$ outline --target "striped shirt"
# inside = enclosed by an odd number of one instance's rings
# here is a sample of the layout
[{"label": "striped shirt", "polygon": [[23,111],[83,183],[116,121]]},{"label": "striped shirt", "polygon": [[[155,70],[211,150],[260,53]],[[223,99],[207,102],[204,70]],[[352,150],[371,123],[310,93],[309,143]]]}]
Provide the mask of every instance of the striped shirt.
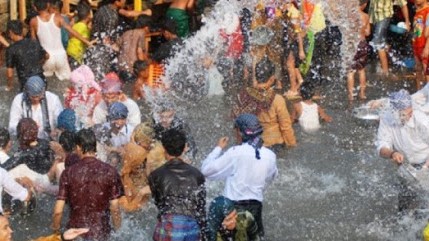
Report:
[{"label": "striped shirt", "polygon": [[369,12],[370,18],[370,22],[372,23],[376,23],[385,19],[393,16],[393,5],[398,5],[401,7],[407,4],[407,0],[372,0],[370,3]]}]

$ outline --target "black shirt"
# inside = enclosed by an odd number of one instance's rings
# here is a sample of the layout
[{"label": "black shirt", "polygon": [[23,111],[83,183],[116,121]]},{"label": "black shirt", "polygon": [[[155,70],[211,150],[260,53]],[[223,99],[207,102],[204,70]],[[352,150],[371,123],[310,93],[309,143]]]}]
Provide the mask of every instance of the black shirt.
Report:
[{"label": "black shirt", "polygon": [[17,75],[19,80],[21,84],[24,84],[29,77],[37,75],[43,76],[43,66],[46,55],[46,51],[42,47],[37,40],[27,39],[29,38],[25,38],[21,40],[10,45],[6,50],[6,68],[16,68]]}]

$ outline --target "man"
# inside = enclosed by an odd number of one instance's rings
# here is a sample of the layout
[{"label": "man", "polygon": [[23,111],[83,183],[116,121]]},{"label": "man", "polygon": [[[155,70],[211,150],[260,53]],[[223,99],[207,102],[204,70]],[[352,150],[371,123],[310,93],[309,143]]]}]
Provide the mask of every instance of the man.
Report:
[{"label": "man", "polygon": [[23,37],[23,26],[21,22],[17,20],[8,21],[7,28],[7,32],[14,43],[6,49],[7,85],[6,90],[9,91],[13,89],[13,76],[14,69],[15,67],[20,85],[20,91],[23,91],[25,83],[29,77],[36,75],[44,79],[43,70],[43,63],[50,57],[47,53],[40,45],[38,41]]},{"label": "man", "polygon": [[233,114],[236,118],[240,113],[251,113],[257,116],[264,130],[262,134],[263,141],[264,146],[269,147],[276,151],[280,151],[284,146],[291,147],[296,146],[296,141],[292,124],[286,105],[285,99],[270,88],[273,86],[276,80],[275,75],[275,65],[266,57],[256,64],[255,73],[256,80],[252,87],[247,87],[240,92],[233,108]]},{"label": "man", "polygon": [[12,135],[16,135],[17,131],[16,131],[18,123],[22,118],[32,118],[37,124],[38,128],[38,137],[42,139],[50,139],[52,132],[56,127],[57,119],[63,108],[60,100],[58,96],[50,91],[46,91],[46,82],[39,76],[31,76],[26,82],[24,86],[24,92],[17,95],[14,99],[11,106],[9,124],[9,131]]},{"label": "man", "polygon": [[155,170],[150,174],[148,179],[151,192],[158,210],[158,220],[153,237],[153,241],[170,240],[197,240],[204,239],[205,235],[205,205],[206,191],[204,185],[205,181],[204,177],[199,170],[184,162],[182,158],[186,147],[186,138],[185,134],[177,130],[171,129],[164,134],[161,142],[166,152],[165,156],[167,160],[165,164]]},{"label": "man", "polygon": [[228,143],[228,138],[224,137],[220,138],[217,145],[202,163],[201,171],[208,180],[226,180],[223,196],[235,202],[236,207],[249,211],[254,217],[258,226],[258,232],[262,238],[264,235],[264,229],[262,219],[262,210],[263,192],[278,174],[276,163],[276,154],[267,148],[262,146],[262,139],[261,135],[263,130],[256,116],[248,113],[239,116],[235,121],[235,129],[237,133],[237,142],[241,144],[232,147],[223,154],[221,153]]},{"label": "man", "polygon": [[385,158],[389,158],[399,165],[403,163],[406,159],[410,164],[419,165],[429,165],[429,121],[426,114],[417,109],[413,109],[412,104],[412,98],[407,90],[402,90],[392,93],[389,97],[389,102],[390,108],[381,115],[376,142],[377,150],[380,156]]},{"label": "man", "polygon": [[112,228],[109,221],[111,215],[114,230],[118,230],[121,225],[121,216],[119,206],[119,199],[124,193],[123,186],[119,175],[113,167],[96,159],[96,140],[94,132],[88,129],[83,129],[77,133],[76,140],[76,152],[82,158],[78,165],[72,165],[63,173],[60,179],[60,186],[54,210],[52,229],[57,232],[60,228],[63,210],[66,202],[70,205],[70,215],[67,228],[88,228],[91,230],[83,236],[86,239],[103,241],[109,239],[110,233]]},{"label": "man", "polygon": [[141,121],[141,113],[139,108],[136,102],[126,96],[122,91],[122,87],[123,85],[116,73],[113,72],[106,74],[104,79],[101,83],[102,95],[102,100],[94,109],[92,120],[93,120],[93,124],[102,124],[107,121],[108,111],[109,106],[114,102],[120,102],[127,107],[128,111],[127,123],[133,128],[138,125]]},{"label": "man", "polygon": [[[381,114],[376,143],[377,151],[381,157],[390,159],[398,165],[408,162],[417,169],[423,168],[427,168],[429,164],[429,121],[427,115],[417,109],[413,109],[412,104],[412,99],[408,92],[404,89],[393,93],[389,96],[389,108]],[[400,183],[399,188],[399,199],[398,208],[400,212],[407,209],[412,205],[419,205],[419,198],[415,191],[410,188],[403,179],[399,179]]]},{"label": "man", "polygon": [[[386,76],[389,75],[388,59],[387,52],[388,47],[386,43],[386,37],[389,25],[394,12],[393,11],[394,0],[371,0],[369,7],[370,23],[374,24],[374,35],[372,40],[372,44],[375,50],[377,50],[380,61],[382,71],[382,75]],[[408,9],[406,0],[398,1],[401,8],[402,13],[404,17],[407,31],[411,30],[410,29],[410,23]]]},{"label": "man", "polygon": [[155,61],[159,63],[163,63],[166,64],[166,61],[170,58],[174,56],[176,52],[180,49],[178,46],[181,46],[183,43],[182,39],[178,37],[177,30],[177,26],[176,22],[170,19],[166,19],[164,23],[162,28],[163,32],[163,36],[167,41],[158,47],[158,48],[151,57]]}]

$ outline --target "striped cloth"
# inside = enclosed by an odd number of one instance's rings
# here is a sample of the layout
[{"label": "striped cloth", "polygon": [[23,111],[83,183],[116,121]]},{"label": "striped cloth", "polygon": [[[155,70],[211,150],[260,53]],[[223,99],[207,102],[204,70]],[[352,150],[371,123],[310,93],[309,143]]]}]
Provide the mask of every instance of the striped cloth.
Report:
[{"label": "striped cloth", "polygon": [[369,9],[370,21],[372,23],[376,23],[385,19],[393,16],[393,5],[398,5],[401,7],[407,4],[407,0],[371,0]]},{"label": "striped cloth", "polygon": [[161,217],[156,226],[153,236],[153,241],[200,241],[200,228],[195,219],[191,217],[187,216],[180,215],[166,214]]}]

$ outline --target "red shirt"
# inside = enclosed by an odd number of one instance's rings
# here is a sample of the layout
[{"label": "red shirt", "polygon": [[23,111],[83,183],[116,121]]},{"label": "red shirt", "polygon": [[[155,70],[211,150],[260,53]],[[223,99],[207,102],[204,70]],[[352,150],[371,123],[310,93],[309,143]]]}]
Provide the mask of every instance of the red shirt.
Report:
[{"label": "red shirt", "polygon": [[416,11],[413,22],[413,27],[414,31],[413,38],[413,47],[416,48],[425,48],[426,38],[424,35],[424,31],[428,24],[429,24],[428,19],[429,10],[429,6],[428,6]]},{"label": "red shirt", "polygon": [[110,220],[110,201],[121,197],[124,193],[123,186],[119,175],[115,168],[92,157],[87,157],[65,170],[61,176],[57,199],[68,201],[70,208],[70,215],[67,228],[90,228],[89,232],[82,237],[86,239],[99,240],[108,240],[111,231]]}]

